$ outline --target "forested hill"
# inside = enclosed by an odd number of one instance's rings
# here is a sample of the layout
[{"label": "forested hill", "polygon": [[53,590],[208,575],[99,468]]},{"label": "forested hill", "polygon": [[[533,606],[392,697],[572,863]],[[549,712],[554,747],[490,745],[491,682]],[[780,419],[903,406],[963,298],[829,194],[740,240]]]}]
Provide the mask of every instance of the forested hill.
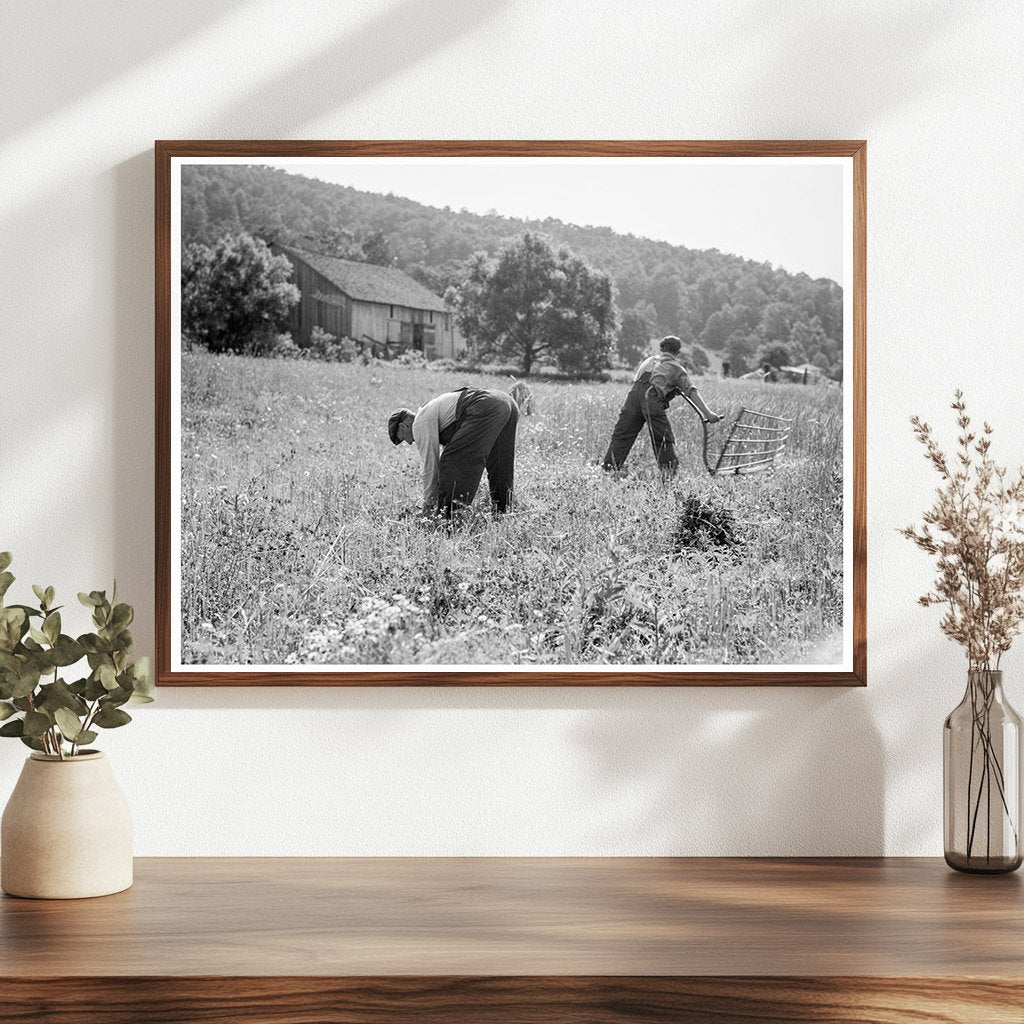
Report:
[{"label": "forested hill", "polygon": [[629,359],[633,343],[626,331],[638,337],[672,333],[722,353],[739,373],[773,350],[773,362],[813,362],[837,378],[841,373],[842,291],[836,282],[796,274],[714,250],[695,250],[599,227],[570,225],[556,219],[529,220],[431,207],[394,195],[371,193],[257,165],[190,165],[182,168],[182,242],[212,242],[223,235],[240,231],[337,256],[397,265],[439,294],[463,281],[465,261],[476,251],[495,252],[503,242],[528,230],[540,232],[572,249],[614,279],[623,332],[619,352]]}]

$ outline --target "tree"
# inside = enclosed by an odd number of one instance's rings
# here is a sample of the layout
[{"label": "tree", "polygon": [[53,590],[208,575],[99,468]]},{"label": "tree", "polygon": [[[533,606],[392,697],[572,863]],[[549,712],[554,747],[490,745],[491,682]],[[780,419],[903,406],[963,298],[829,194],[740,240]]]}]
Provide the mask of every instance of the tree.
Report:
[{"label": "tree", "polygon": [[791,365],[791,355],[787,346],[779,343],[761,345],[758,350],[756,361],[759,366],[769,365],[776,368]]},{"label": "tree", "polygon": [[711,314],[700,337],[700,341],[703,346],[715,350],[719,350],[725,347],[731,336],[737,333],[739,325],[732,309],[728,306]]},{"label": "tree", "polygon": [[730,336],[725,347],[731,370],[731,374],[736,377],[741,376],[750,370],[752,361],[756,346],[757,337],[738,332]]},{"label": "tree", "polygon": [[766,304],[763,311],[759,330],[767,343],[788,341],[796,311],[790,303],[777,301]]},{"label": "tree", "polygon": [[496,357],[517,362],[526,376],[540,356],[553,357],[562,368],[574,372],[591,372],[607,367],[616,325],[611,280],[564,246],[556,251],[545,237],[528,231],[519,240],[506,244],[493,259],[480,252],[471,261],[467,278],[454,294],[459,325],[480,358]]},{"label": "tree", "polygon": [[621,359],[630,364],[637,363],[650,354],[651,342],[656,330],[653,320],[642,308],[627,309],[622,315],[617,344],[617,350]]},{"label": "tree", "polygon": [[701,346],[694,344],[690,350],[690,360],[697,374],[705,374],[710,368],[710,360],[706,352]]},{"label": "tree", "polygon": [[563,247],[558,250],[559,272],[564,276],[544,317],[543,330],[548,340],[549,348],[561,370],[577,375],[598,373],[609,366],[615,337],[617,319],[613,296],[613,286],[610,277],[595,270],[582,258]]},{"label": "tree", "polygon": [[678,328],[682,305],[678,276],[670,265],[665,265],[658,268],[648,288],[648,299],[657,312],[657,325],[664,333],[675,333]]},{"label": "tree", "polygon": [[302,247],[325,256],[348,260],[358,260],[362,258],[363,252],[352,232],[335,225],[318,226],[316,231],[310,235],[305,236],[301,241]]},{"label": "tree", "polygon": [[292,266],[286,256],[274,256],[264,241],[245,234],[221,237],[212,248],[195,242],[187,247],[182,258],[182,332],[188,342],[202,344],[213,352],[244,352],[252,349],[267,332],[282,326],[291,308],[299,299],[299,291],[289,280]]},{"label": "tree", "polygon": [[387,238],[382,231],[374,231],[363,241],[362,246],[365,262],[382,266],[391,266],[395,261]]}]

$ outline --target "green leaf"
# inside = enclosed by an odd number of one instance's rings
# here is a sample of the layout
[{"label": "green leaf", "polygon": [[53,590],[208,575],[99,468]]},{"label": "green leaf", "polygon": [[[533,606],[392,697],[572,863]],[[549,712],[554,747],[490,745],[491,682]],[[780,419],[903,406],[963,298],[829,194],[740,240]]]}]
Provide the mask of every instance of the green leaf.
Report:
[{"label": "green leaf", "polygon": [[97,596],[94,592],[90,594],[86,594],[80,591],[77,596],[80,603],[87,607],[95,607],[99,602]]},{"label": "green leaf", "polygon": [[2,551],[0,554],[0,571],[5,570],[9,567],[12,561],[12,556],[10,552],[6,551]]},{"label": "green leaf", "polygon": [[136,705],[154,702],[156,689],[151,675],[150,658],[142,657],[132,664],[126,671],[130,678],[133,691],[131,702]]},{"label": "green leaf", "polygon": [[24,735],[24,721],[20,718],[7,722],[0,727],[0,737],[20,737]]},{"label": "green leaf", "polygon": [[40,737],[48,731],[52,723],[49,715],[36,711],[30,711],[25,714],[23,729],[24,735],[31,737]]},{"label": "green leaf", "polygon": [[3,721],[9,718],[17,712],[17,710],[12,704],[7,701],[0,701],[0,721]]},{"label": "green leaf", "polygon": [[98,733],[89,729],[84,731],[80,732],[75,742],[79,745],[87,744],[92,742],[97,738]]},{"label": "green leaf", "polygon": [[21,640],[27,628],[28,617],[24,611],[17,607],[10,607],[5,609],[0,609],[0,649],[11,653]]},{"label": "green leaf", "polygon": [[62,634],[58,638],[51,653],[54,666],[63,667],[73,665],[85,656],[86,652],[82,646],[70,636]]},{"label": "green leaf", "polygon": [[39,682],[40,676],[40,671],[38,667],[32,666],[26,666],[22,671],[17,682],[13,688],[11,696],[14,698],[24,698],[30,696],[35,690]]},{"label": "green leaf", "polygon": [[119,707],[129,702],[133,694],[133,689],[129,683],[106,693],[102,702],[104,706]]},{"label": "green leaf", "polygon": [[34,627],[30,627],[29,633],[30,638],[37,644],[42,645],[48,645],[50,641],[46,634]]},{"label": "green leaf", "polygon": [[67,708],[61,707],[54,712],[54,716],[56,723],[64,737],[72,742],[79,742],[79,736],[82,731],[82,722],[76,714]]},{"label": "green leaf", "polygon": [[114,606],[110,620],[110,625],[115,628],[120,629],[126,627],[131,624],[134,618],[134,611],[131,605],[125,603],[121,603]]},{"label": "green leaf", "polygon": [[34,617],[43,618],[44,616],[40,610],[34,607],[20,604],[12,604],[7,606],[9,608],[17,608],[23,611],[28,618]]},{"label": "green leaf", "polygon": [[[110,642],[105,638],[93,633],[88,634],[84,634],[78,638],[78,642],[89,654],[109,654],[112,650]],[[90,665],[93,669],[96,667],[90,659]]]},{"label": "green leaf", "polygon": [[[45,748],[42,743],[38,738],[22,736],[20,736],[21,742],[36,751],[45,752]],[[0,735],[2,735],[2,728],[0,728]]]},{"label": "green leaf", "polygon": [[[108,729],[116,728],[127,724],[132,721],[131,715],[119,708],[103,705],[95,716],[92,723],[101,728]],[[2,734],[2,727],[0,727],[0,734]]]},{"label": "green leaf", "polygon": [[96,672],[96,676],[106,690],[111,691],[117,689],[119,685],[117,680],[115,671],[111,664],[101,664]]},{"label": "green leaf", "polygon": [[31,588],[39,601],[41,606],[46,607],[46,593],[45,588],[34,583]]},{"label": "green leaf", "polygon": [[37,709],[54,712],[59,708],[67,709],[79,717],[84,717],[88,711],[88,706],[68,685],[63,679],[58,679],[52,683],[46,684],[40,687],[40,695],[36,702]]},{"label": "green leaf", "polygon": [[0,574],[0,599],[2,599],[13,582],[14,582],[15,578],[12,574],[6,571],[2,571]]},{"label": "green leaf", "polygon": [[55,599],[55,588],[52,586],[47,586],[44,594],[45,602],[44,602],[47,608],[51,608]]},{"label": "green leaf", "polygon": [[45,618],[41,628],[48,641],[52,644],[56,643],[58,637],[61,631],[61,618],[59,612],[53,611]]},{"label": "green leaf", "polygon": [[94,701],[105,696],[108,692],[99,680],[95,675],[91,675],[85,682],[85,686],[82,695],[87,701]]}]

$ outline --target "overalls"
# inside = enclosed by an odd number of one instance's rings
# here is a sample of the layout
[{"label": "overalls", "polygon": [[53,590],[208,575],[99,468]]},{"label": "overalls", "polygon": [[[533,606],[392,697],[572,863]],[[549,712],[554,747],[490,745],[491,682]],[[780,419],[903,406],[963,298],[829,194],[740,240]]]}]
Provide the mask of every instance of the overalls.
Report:
[{"label": "overalls", "polygon": [[632,385],[620,412],[603,464],[604,470],[619,470],[625,462],[638,435],[644,428],[648,426],[653,449],[659,466],[666,475],[673,475],[679,467],[674,445],[674,436],[667,414],[667,402],[651,384],[651,372],[642,373]]},{"label": "overalls", "polygon": [[442,448],[438,472],[438,509],[450,517],[454,505],[470,505],[475,497],[483,472],[486,467],[492,508],[501,513],[508,511],[514,485],[515,442],[519,411],[512,397],[503,391],[463,388],[458,401],[454,421],[438,434]]}]

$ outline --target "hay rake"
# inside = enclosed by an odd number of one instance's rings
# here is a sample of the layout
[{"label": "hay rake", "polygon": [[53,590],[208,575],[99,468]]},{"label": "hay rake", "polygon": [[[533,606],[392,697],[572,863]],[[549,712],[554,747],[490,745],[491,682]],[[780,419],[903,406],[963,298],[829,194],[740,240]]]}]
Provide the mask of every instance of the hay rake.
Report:
[{"label": "hay rake", "polygon": [[784,452],[792,420],[741,407],[739,415],[733,424],[718,455],[713,460],[709,452],[709,424],[697,407],[687,396],[683,396],[700,418],[703,435],[702,457],[710,476],[727,475],[747,475],[765,471],[774,467],[776,458]]}]

